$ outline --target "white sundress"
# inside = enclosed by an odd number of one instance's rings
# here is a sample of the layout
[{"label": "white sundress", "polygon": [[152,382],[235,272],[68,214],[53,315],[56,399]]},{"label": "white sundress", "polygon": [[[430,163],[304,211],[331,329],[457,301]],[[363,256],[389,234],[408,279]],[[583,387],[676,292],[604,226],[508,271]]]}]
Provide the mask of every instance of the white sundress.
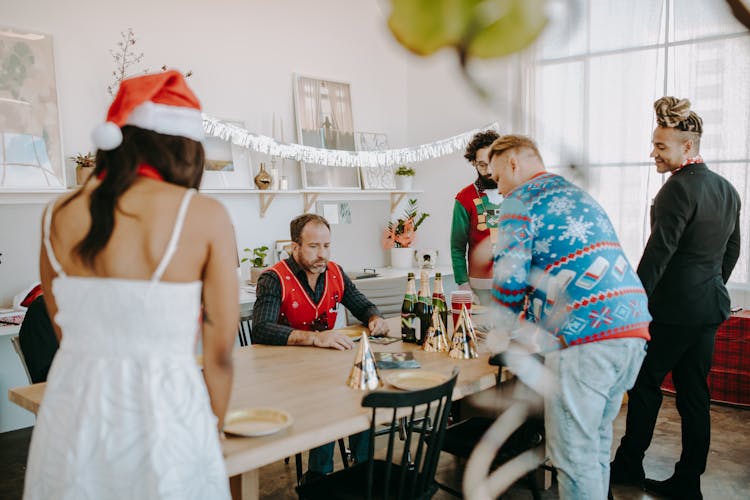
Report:
[{"label": "white sundress", "polygon": [[159,281],[176,250],[188,204],[195,190],[188,190],[183,198],[167,249],[151,280],[67,276],[55,256],[49,238],[53,203],[48,207],[44,223],[44,243],[50,263],[58,275],[51,284],[58,308],[55,319],[64,334],[50,370],[46,389],[32,437],[23,499],[97,499],[229,499],[229,488],[216,425],[204,380],[193,356],[201,306],[201,282],[176,283]]}]

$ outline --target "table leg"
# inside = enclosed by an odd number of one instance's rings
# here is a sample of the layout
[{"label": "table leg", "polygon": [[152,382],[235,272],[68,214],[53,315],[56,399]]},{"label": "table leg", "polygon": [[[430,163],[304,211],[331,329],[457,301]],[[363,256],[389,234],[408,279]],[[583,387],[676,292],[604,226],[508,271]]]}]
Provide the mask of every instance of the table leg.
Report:
[{"label": "table leg", "polygon": [[233,500],[258,500],[259,496],[259,469],[254,469],[241,474],[230,477],[230,485],[231,495]]}]

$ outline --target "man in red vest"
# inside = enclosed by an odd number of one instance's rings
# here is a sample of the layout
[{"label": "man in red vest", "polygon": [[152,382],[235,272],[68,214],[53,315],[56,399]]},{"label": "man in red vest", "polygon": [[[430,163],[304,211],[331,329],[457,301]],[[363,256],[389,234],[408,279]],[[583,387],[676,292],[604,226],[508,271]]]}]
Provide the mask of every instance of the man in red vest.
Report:
[{"label": "man in red vest", "polygon": [[[353,341],[346,335],[331,331],[334,327],[341,304],[370,329],[371,335],[387,335],[388,328],[377,307],[360,292],[338,265],[330,261],[330,227],[325,218],[315,214],[304,214],[291,221],[290,228],[292,243],[292,254],[290,258],[277,263],[261,275],[258,281],[253,314],[252,342],[262,344],[312,346],[344,350],[353,348]],[[307,478],[316,474],[327,474],[333,470],[333,442],[310,451]],[[368,441],[366,432],[350,436],[350,446],[356,461],[363,462],[368,458]]]}]

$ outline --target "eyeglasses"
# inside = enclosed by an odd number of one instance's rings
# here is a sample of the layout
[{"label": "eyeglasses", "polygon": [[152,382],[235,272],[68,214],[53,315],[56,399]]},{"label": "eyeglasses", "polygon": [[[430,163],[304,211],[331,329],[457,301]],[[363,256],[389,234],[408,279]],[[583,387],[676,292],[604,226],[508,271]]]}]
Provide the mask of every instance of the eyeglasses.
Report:
[{"label": "eyeglasses", "polygon": [[475,161],[474,160],[473,165],[477,168],[485,169],[489,167],[488,163],[481,161]]}]

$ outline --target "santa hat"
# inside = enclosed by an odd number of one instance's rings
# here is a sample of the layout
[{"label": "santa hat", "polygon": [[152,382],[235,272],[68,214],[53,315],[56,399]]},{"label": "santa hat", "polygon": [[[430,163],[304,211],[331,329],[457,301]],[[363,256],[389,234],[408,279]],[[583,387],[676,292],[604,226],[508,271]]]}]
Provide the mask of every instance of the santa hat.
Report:
[{"label": "santa hat", "polygon": [[101,150],[111,150],[117,148],[122,142],[121,126],[131,125],[163,134],[181,136],[198,141],[204,139],[200,102],[187,85],[183,76],[177,71],[171,70],[160,73],[131,78],[121,81],[118,92],[108,111],[106,122],[97,126],[92,133],[93,143]]}]

